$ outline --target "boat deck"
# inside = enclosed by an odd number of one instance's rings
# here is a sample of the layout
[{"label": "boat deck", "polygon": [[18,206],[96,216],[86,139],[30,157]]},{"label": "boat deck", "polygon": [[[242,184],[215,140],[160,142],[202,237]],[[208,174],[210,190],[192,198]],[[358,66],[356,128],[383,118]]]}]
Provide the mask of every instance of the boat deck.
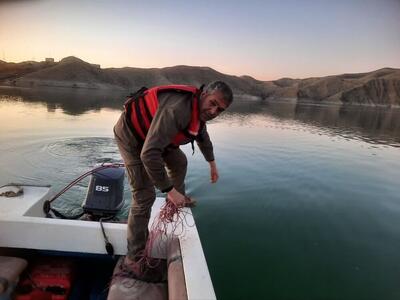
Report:
[{"label": "boat deck", "polygon": [[[95,254],[107,254],[105,248],[104,241],[99,222],[46,218],[42,209],[44,201],[50,198],[52,194],[50,187],[38,186],[21,186],[23,190],[22,194],[15,197],[8,197],[0,196],[0,247],[33,249]],[[190,208],[186,208],[186,222],[194,226],[184,226],[184,232],[179,238],[182,256],[188,299],[216,299],[210,276],[198,233]],[[116,223],[104,223],[104,228],[109,240],[113,246],[116,255],[124,255],[126,251],[126,224]],[[150,224],[165,201],[165,198],[157,198],[153,207]],[[153,256],[165,258],[166,254],[159,251]],[[0,187],[0,194],[7,190],[10,186]]]}]

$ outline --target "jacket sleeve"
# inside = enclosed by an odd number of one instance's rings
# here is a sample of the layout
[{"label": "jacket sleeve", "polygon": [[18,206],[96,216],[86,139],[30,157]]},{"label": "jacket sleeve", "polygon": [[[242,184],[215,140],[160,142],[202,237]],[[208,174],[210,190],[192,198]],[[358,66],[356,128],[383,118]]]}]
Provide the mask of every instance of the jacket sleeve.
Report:
[{"label": "jacket sleeve", "polygon": [[196,139],[197,144],[204,157],[207,161],[213,161],[214,159],[213,146],[208,133],[207,130],[206,125],[204,125],[203,129],[200,133],[198,137]]},{"label": "jacket sleeve", "polygon": [[169,191],[173,186],[173,185],[166,172],[164,166],[164,161],[162,156],[165,149],[171,142],[178,132],[182,130],[186,127],[190,119],[190,114],[187,115],[182,109],[182,107],[172,105],[170,106],[159,107],[152,121],[141,152],[141,160],[150,178],[156,187],[163,192]]}]

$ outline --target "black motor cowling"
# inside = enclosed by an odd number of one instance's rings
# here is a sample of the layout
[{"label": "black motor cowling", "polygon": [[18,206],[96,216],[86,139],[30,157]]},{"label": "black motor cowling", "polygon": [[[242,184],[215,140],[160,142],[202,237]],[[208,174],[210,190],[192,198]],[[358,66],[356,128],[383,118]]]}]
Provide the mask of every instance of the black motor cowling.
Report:
[{"label": "black motor cowling", "polygon": [[96,216],[111,216],[116,214],[121,208],[123,204],[124,178],[125,168],[121,167],[112,167],[97,171],[91,175],[90,181],[86,198],[82,206],[85,213]]}]

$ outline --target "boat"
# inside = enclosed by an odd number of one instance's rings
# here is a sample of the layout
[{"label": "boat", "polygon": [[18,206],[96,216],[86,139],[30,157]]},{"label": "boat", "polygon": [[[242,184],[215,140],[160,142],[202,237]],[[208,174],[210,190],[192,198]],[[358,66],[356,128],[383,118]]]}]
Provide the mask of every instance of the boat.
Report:
[{"label": "boat", "polygon": [[[54,258],[78,261],[78,265],[82,266],[89,261],[87,265],[89,269],[93,266],[97,268],[103,264],[108,269],[107,278],[100,288],[102,292],[112,290],[108,289],[111,278],[109,277],[117,262],[117,258],[126,254],[126,224],[120,223],[91,221],[76,219],[49,218],[43,209],[54,194],[50,186],[15,184],[8,184],[0,188],[0,270],[2,260],[17,260],[20,269],[24,269],[25,264],[19,260],[26,261],[29,265],[39,257],[50,259]],[[216,297],[198,232],[190,208],[184,208],[186,215],[186,222],[194,226],[184,226],[184,233],[177,237],[177,246],[180,253],[184,281],[168,277],[168,289],[174,290],[169,284],[183,283],[185,297],[189,300],[212,300]],[[153,206],[150,223],[154,220],[161,207],[165,202],[165,198],[157,197]],[[168,259],[167,249],[156,248],[160,250],[154,250],[151,256]],[[71,291],[68,299],[85,299],[82,292],[75,292],[75,297]],[[0,300],[12,293],[10,285],[7,292],[3,290],[3,297],[0,288]],[[105,244],[105,239],[112,245],[113,253],[108,253]],[[89,272],[99,273],[97,269]],[[28,297],[15,299],[34,299]],[[17,278],[13,285],[14,290]],[[102,232],[101,226],[103,226],[104,234]]]}]

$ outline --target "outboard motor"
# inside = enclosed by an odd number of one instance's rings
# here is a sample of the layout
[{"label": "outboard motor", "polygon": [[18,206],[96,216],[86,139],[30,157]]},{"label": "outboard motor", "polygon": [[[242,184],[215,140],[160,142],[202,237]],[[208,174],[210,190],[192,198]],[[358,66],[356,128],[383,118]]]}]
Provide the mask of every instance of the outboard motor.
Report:
[{"label": "outboard motor", "polygon": [[[43,202],[43,211],[47,218],[57,217],[64,219],[77,219],[89,221],[99,221],[103,236],[107,253],[112,256],[114,255],[114,249],[112,245],[109,241],[102,222],[112,220],[118,212],[123,206],[123,196],[125,171],[124,164],[120,163],[113,163],[111,164],[102,164],[78,177],[50,199]],[[51,207],[51,203],[55,200],[70,188],[89,175],[91,176],[86,198],[82,205],[84,212],[74,216],[67,216],[55,209]]]},{"label": "outboard motor", "polygon": [[120,210],[123,205],[124,176],[125,172],[125,168],[121,167],[113,167],[104,169],[94,172],[91,176],[85,201],[83,202],[82,206],[85,213],[98,217],[113,216]]}]

